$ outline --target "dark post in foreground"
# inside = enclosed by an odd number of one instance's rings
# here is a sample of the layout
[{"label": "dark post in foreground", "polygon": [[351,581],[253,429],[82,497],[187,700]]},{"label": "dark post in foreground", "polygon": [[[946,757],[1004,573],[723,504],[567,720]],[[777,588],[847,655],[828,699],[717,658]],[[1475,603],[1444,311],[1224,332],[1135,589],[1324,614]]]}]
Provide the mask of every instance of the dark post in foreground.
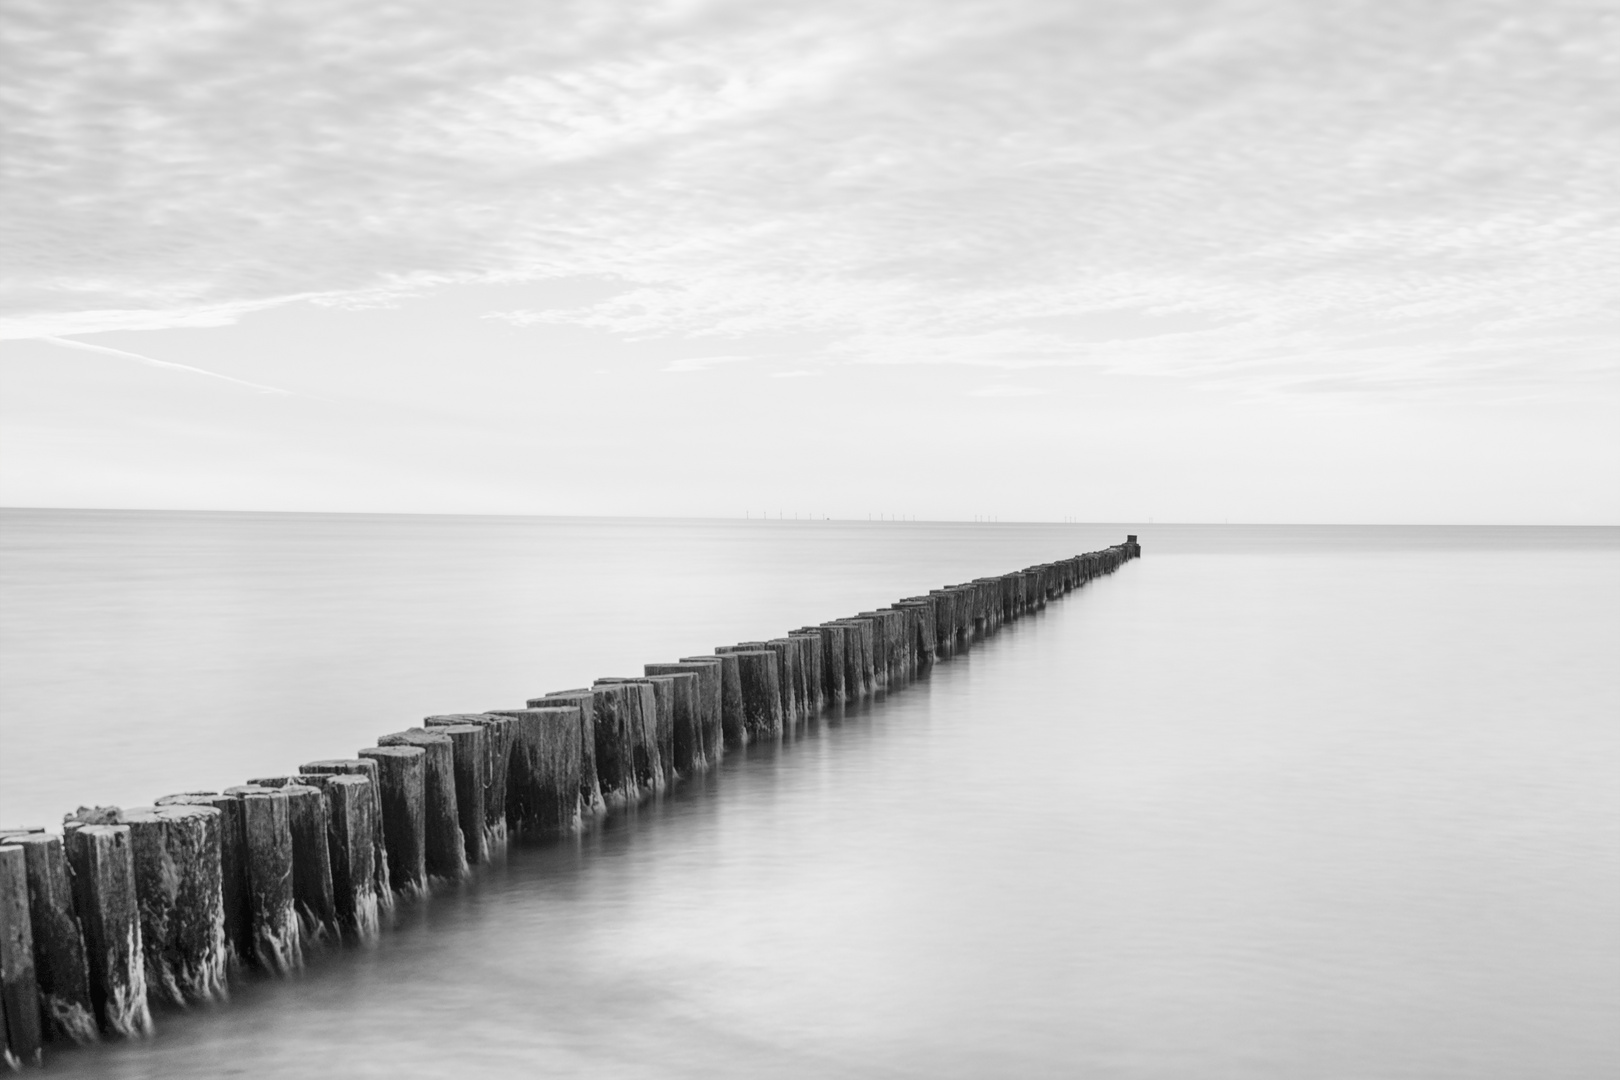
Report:
[{"label": "dark post in foreground", "polygon": [[90,1043],[98,1038],[84,943],[74,908],[66,856],[60,836],[42,832],[5,838],[5,845],[18,847],[24,856],[36,974],[46,1035],[54,1040]]},{"label": "dark post in foreground", "polygon": [[76,908],[84,935],[92,998],[102,1030],[118,1036],[139,1037],[151,1034],[152,1026],[147,996],[128,826],[97,824],[70,826],[65,838]]}]

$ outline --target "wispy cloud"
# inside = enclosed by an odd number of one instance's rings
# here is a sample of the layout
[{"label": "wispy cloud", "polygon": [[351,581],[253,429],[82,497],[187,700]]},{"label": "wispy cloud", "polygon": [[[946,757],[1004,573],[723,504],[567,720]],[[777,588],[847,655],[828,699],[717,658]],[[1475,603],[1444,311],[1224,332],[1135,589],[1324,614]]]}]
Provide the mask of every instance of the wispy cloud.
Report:
[{"label": "wispy cloud", "polygon": [[95,353],[138,362],[148,366],[211,378],[262,393],[291,396],[292,392],[276,387],[244,380],[184,364],[161,360],[129,351],[57,337],[45,337],[41,339],[55,346]]},{"label": "wispy cloud", "polygon": [[1620,368],[1607,313],[1620,289],[1620,212],[1611,191],[1620,163],[1606,103],[1620,93],[1612,60],[1613,14],[1596,5],[1528,0],[1402,5],[1366,0],[1164,0],[950,0],[495,4],[308,2],[240,6],[188,1],[108,8],[41,1],[7,9],[4,334],[34,336],[217,322],[295,297],[355,304],[458,282],[596,275],[623,283],[618,296],[576,309],[508,313],[514,322],[568,323],[642,337],[727,340],[753,334],[814,335],[806,363],[954,364],[1016,369],[1073,366],[1293,391],[1356,388],[1398,393],[1582,388]]}]

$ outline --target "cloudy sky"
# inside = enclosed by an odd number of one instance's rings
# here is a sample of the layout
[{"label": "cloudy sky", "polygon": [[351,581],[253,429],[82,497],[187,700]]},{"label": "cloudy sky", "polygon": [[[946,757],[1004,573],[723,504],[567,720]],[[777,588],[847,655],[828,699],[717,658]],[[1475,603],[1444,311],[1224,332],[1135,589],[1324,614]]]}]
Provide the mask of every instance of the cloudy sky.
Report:
[{"label": "cloudy sky", "polygon": [[818,0],[814,3],[510,0],[59,3],[4,0],[0,502],[22,505],[522,513],[876,515],[1110,520],[1620,522],[1620,7],[1576,0]]}]

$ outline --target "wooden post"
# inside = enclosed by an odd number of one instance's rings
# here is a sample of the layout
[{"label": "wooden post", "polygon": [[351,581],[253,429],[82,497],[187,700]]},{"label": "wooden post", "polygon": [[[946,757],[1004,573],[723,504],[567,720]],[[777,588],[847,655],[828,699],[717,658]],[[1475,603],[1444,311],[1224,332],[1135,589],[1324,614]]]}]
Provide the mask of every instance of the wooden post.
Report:
[{"label": "wooden post", "polygon": [[931,667],[938,657],[937,620],[935,600],[931,597],[910,597],[897,602],[895,606],[907,610],[911,620],[911,631],[918,668]]},{"label": "wooden post", "polygon": [[783,720],[778,656],[774,650],[765,649],[728,653],[736,658],[740,676],[745,725],[748,741],[779,738],[783,731]]},{"label": "wooden post", "polygon": [[871,693],[887,689],[888,675],[887,639],[883,619],[870,612],[863,612],[852,618],[866,626],[871,639],[872,667],[869,673]]},{"label": "wooden post", "polygon": [[431,729],[469,723],[483,728],[486,759],[483,768],[485,846],[490,857],[506,848],[509,839],[510,789],[514,752],[518,735],[518,721],[513,717],[495,712],[450,714],[428,717],[423,724]]},{"label": "wooden post", "polygon": [[591,715],[592,752],[589,756],[595,769],[596,793],[600,798],[603,812],[634,802],[633,754],[629,745],[625,714],[628,708],[623,690],[614,685],[559,691],[534,700],[529,704],[560,705],[577,705],[583,713],[588,709]]},{"label": "wooden post", "polygon": [[660,743],[657,692],[646,680],[635,680],[619,683],[598,681],[597,686],[618,686],[622,687],[625,710],[622,715],[632,771],[634,790],[632,801],[649,798],[664,791],[665,783]]},{"label": "wooden post", "polygon": [[[711,665],[688,663],[643,665],[648,677],[670,677],[673,696],[674,729],[673,746],[675,769],[683,775],[691,775],[709,768],[706,732],[709,722],[711,703],[718,710],[719,672]],[[712,703],[710,690],[714,691]]]},{"label": "wooden post", "polygon": [[874,695],[878,689],[875,672],[874,641],[874,625],[872,619],[848,618],[836,621],[848,631],[849,659],[854,668],[853,672],[846,671],[846,683],[850,682],[850,674],[854,676],[853,682],[859,689],[859,696],[866,697]]},{"label": "wooden post", "polygon": [[103,1031],[119,1036],[142,1037],[151,1034],[152,1025],[147,998],[129,828],[121,825],[78,824],[66,833],[65,843],[75,905],[84,936],[92,999]]},{"label": "wooden post", "polygon": [[393,887],[385,832],[379,764],[377,760],[365,757],[350,759],[326,759],[300,765],[300,775],[362,775],[369,781],[372,806],[370,815],[374,831],[372,864],[375,872],[375,888],[380,914],[390,911],[394,905]]},{"label": "wooden post", "polygon": [[823,640],[818,632],[798,630],[789,633],[788,638],[798,644],[800,651],[800,663],[804,678],[804,690],[809,716],[817,716],[824,711],[827,705],[824,671],[825,664]]},{"label": "wooden post", "polygon": [[375,826],[372,820],[375,801],[370,778],[357,774],[328,774],[322,787],[327,813],[328,844],[335,919],[341,933],[353,939],[365,942],[375,939],[379,931],[380,919],[375,865]]},{"label": "wooden post", "polygon": [[466,861],[469,865],[479,865],[489,860],[491,833],[487,817],[486,798],[489,783],[487,774],[490,767],[487,732],[477,724],[458,723],[431,725],[429,730],[446,735],[451,742],[456,802]]},{"label": "wooden post", "polygon": [[222,888],[220,811],[209,806],[171,805],[125,809],[120,822],[128,827],[148,995],[178,1007],[227,997],[226,950]]},{"label": "wooden post", "polygon": [[20,847],[0,843],[0,1003],[3,1007],[7,1063],[42,1065],[43,1031],[41,1021],[41,1005],[36,974],[25,856]]},{"label": "wooden post", "polygon": [[637,763],[638,779],[645,795],[664,790],[675,776],[675,702],[671,676],[643,676],[638,677],[605,677],[595,680],[597,685],[625,684],[632,699],[632,715],[637,718]]},{"label": "wooden post", "polygon": [[457,798],[453,744],[447,735],[419,727],[382,736],[378,740],[379,747],[410,746],[423,750],[425,849],[428,876],[456,880],[465,876],[467,869],[466,847],[460,824],[460,813]]},{"label": "wooden post", "polygon": [[900,645],[894,633],[889,611],[862,611],[858,617],[870,621],[873,627],[874,645],[874,665],[875,681],[880,688],[888,689],[891,684],[898,686],[902,679],[900,653]]},{"label": "wooden post", "polygon": [[382,813],[386,855],[392,888],[411,896],[426,891],[425,750],[414,746],[381,746],[360,749],[359,756],[376,762],[380,809]]},{"label": "wooden post", "polygon": [[833,623],[802,628],[804,633],[815,633],[822,640],[822,660],[821,675],[824,687],[823,691],[824,707],[843,706],[849,698],[846,683],[846,629]]},{"label": "wooden post", "polygon": [[531,708],[573,707],[579,714],[580,791],[580,813],[584,818],[600,816],[607,812],[606,798],[601,784],[597,748],[599,742],[595,695],[588,688],[549,694],[539,698],[528,700],[527,705]]},{"label": "wooden post", "polygon": [[324,790],[329,774],[293,775],[251,780],[248,785],[279,789],[287,796],[293,855],[294,896],[305,943],[319,940],[339,932],[330,850],[328,811]]},{"label": "wooden post", "polygon": [[844,696],[845,703],[852,703],[867,695],[864,673],[860,628],[840,620],[822,625],[837,630],[843,640],[843,653],[842,657]]},{"label": "wooden post", "polygon": [[18,847],[24,855],[36,973],[46,1034],[53,1039],[83,1044],[93,1042],[98,1038],[86,956],[81,930],[74,910],[72,892],[62,839],[42,831],[7,836],[3,843]]},{"label": "wooden post", "polygon": [[789,730],[810,718],[807,687],[807,675],[802,660],[800,645],[789,636],[768,640],[765,645],[778,653],[784,703],[784,722]]},{"label": "wooden post", "polygon": [[[495,711],[491,714],[512,719],[516,733],[508,788],[509,814],[522,830],[541,836],[577,832],[581,827],[587,795],[583,774],[583,735],[586,729],[579,706],[553,706]],[[593,775],[588,789],[600,805],[600,794]],[[600,812],[593,807],[588,813]]]},{"label": "wooden post", "polygon": [[239,798],[243,803],[246,874],[253,962],[268,971],[284,974],[303,966],[303,944],[294,888],[294,862],[289,801],[283,790],[249,785],[228,788],[225,793]]},{"label": "wooden post", "polygon": [[711,767],[717,766],[723,758],[727,744],[743,737],[744,727],[742,719],[740,680],[735,660],[715,655],[680,657],[680,663],[696,663],[708,665],[714,668],[711,678],[713,685],[708,727],[706,731],[705,748]]},{"label": "wooden post", "polygon": [[227,967],[238,966],[252,961],[251,913],[249,908],[245,848],[245,813],[240,799],[220,793],[195,792],[165,796],[154,801],[157,806],[186,805],[212,807],[220,812],[219,827],[221,862],[221,883],[223,926]]}]

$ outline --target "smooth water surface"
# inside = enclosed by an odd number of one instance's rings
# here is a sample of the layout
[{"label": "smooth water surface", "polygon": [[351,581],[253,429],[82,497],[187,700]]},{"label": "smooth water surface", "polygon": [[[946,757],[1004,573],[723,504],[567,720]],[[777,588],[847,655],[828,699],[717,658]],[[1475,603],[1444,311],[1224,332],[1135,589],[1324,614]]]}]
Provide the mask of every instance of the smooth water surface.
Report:
[{"label": "smooth water surface", "polygon": [[788,745],[732,754],[721,769],[579,841],[523,848],[472,882],[406,910],[377,949],[322,955],[299,980],[245,985],[229,1006],[161,1019],[156,1041],[58,1056],[57,1074],[150,1077],[285,1076],[1475,1078],[1606,1078],[1620,1072],[1620,548],[1615,531],[468,520],[6,511],[0,649],[4,818],[50,820],[79,801],[129,802],[346,753],[427,713],[516,703],[528,695],[882,603],[918,590],[1143,535],[1144,558],[1019,622],[877,703],[828,718]]}]

